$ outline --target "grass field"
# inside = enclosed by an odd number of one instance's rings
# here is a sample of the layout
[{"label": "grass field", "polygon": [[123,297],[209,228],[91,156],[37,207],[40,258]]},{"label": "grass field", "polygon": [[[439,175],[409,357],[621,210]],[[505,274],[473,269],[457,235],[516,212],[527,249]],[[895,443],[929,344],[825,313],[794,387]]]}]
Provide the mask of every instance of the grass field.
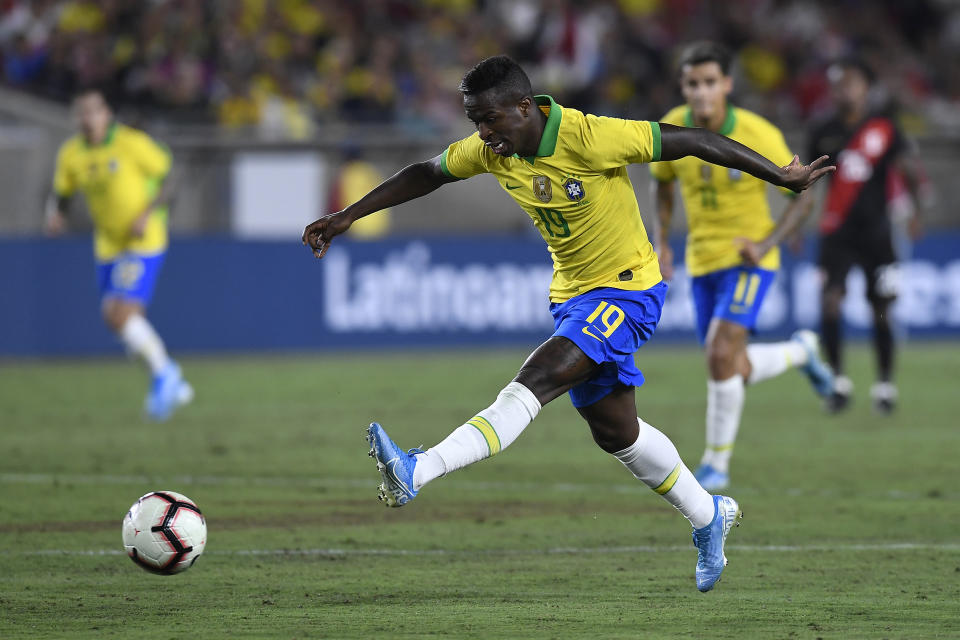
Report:
[{"label": "grass field", "polygon": [[[595,446],[566,397],[554,402],[506,453],[430,485],[408,508],[388,511],[374,499],[378,478],[361,434],[372,419],[381,420],[402,445],[432,445],[491,401],[522,361],[525,351],[256,358],[184,359],[184,367],[197,390],[196,402],[166,425],[150,425],[139,418],[145,375],[127,361],[9,362],[0,367],[0,638],[357,638],[390,637],[504,638],[960,638],[960,394],[957,344],[912,345],[901,355],[901,410],[892,418],[875,418],[865,397],[872,372],[866,350],[851,353],[851,372],[860,394],[849,414],[826,418],[801,375],[792,373],[750,389],[729,492],[740,500],[746,519],[728,541],[729,566],[716,590],[702,595],[694,587],[695,553],[686,520]],[[202,506],[210,528],[207,552],[188,573],[170,577],[149,576],[121,554],[119,521],[135,498],[155,488],[184,492]],[[637,395],[641,416],[670,435],[691,467],[701,454],[705,387],[699,351],[650,347],[639,360],[650,382]]]}]

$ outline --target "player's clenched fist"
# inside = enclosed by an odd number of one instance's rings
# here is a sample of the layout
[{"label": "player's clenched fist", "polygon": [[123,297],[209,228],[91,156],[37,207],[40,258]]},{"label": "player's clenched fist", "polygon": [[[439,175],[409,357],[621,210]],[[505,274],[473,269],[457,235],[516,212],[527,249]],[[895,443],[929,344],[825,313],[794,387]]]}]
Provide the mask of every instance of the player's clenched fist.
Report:
[{"label": "player's clenched fist", "polygon": [[325,254],[331,241],[334,237],[343,233],[351,226],[352,222],[346,212],[340,211],[320,218],[307,226],[302,235],[302,243],[310,247],[316,258],[322,258]]}]

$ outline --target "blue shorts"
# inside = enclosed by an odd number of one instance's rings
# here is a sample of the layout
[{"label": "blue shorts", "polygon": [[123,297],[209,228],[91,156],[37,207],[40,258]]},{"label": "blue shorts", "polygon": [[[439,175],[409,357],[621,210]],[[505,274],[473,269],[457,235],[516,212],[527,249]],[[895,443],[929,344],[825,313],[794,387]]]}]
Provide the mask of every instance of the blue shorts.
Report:
[{"label": "blue shorts", "polygon": [[610,288],[599,288],[577,296],[565,302],[550,304],[550,310],[555,322],[554,336],[561,336],[573,341],[591,360],[603,366],[593,378],[572,388],[569,392],[573,405],[578,408],[592,405],[607,395],[618,385],[641,386],[645,379],[635,364],[633,354],[652,336],[660,318],[667,290],[667,283],[661,282],[647,290],[633,291]]},{"label": "blue shorts", "polygon": [[96,268],[98,283],[101,299],[116,297],[139,302],[145,306],[150,302],[165,254],[147,255],[140,255],[132,253],[124,253],[111,261],[98,263]]},{"label": "blue shorts", "polygon": [[776,272],[756,267],[737,266],[694,277],[690,280],[697,322],[697,332],[701,345],[705,342],[711,319],[717,318],[733,322],[753,331],[765,296],[776,276]]}]

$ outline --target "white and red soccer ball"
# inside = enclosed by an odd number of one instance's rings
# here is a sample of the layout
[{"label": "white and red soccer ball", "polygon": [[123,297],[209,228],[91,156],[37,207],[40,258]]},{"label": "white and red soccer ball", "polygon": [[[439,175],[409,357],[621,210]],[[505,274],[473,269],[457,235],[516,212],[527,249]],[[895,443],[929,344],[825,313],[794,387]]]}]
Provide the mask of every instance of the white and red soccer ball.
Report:
[{"label": "white and red soccer ball", "polygon": [[200,510],[193,501],[181,494],[170,491],[155,491],[142,496],[132,506],[124,518],[122,529],[124,547],[132,561],[147,571],[167,575],[182,572],[189,568],[203,552],[207,537],[207,530],[205,520]]}]

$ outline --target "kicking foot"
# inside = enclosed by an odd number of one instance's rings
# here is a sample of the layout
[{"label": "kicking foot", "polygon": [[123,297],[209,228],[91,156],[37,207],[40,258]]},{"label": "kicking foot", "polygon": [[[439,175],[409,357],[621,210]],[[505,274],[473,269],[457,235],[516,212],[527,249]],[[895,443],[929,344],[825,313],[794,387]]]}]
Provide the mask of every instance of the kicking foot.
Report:
[{"label": "kicking foot", "polygon": [[710,492],[719,491],[726,488],[729,484],[729,473],[722,472],[707,464],[701,464],[694,473],[695,478],[706,491]]},{"label": "kicking foot", "polygon": [[816,334],[809,330],[798,330],[792,335],[791,339],[801,344],[808,354],[807,363],[800,368],[808,378],[816,393],[822,397],[828,397],[834,388],[834,375],[829,366],[821,359],[819,349],[819,340]]},{"label": "kicking foot", "polygon": [[698,550],[698,559],[695,573],[698,591],[705,592],[711,590],[719,579],[727,563],[727,559],[724,553],[724,546],[726,538],[733,525],[739,526],[742,514],[738,504],[734,499],[724,496],[714,495],[715,515],[713,521],[708,525],[700,529],[695,529],[692,535],[694,544]]},{"label": "kicking foot", "polygon": [[418,492],[413,489],[413,473],[417,462],[414,454],[424,452],[419,449],[410,449],[407,453],[393,442],[382,427],[377,423],[372,423],[366,430],[366,439],[371,448],[368,454],[377,460],[377,467],[383,481],[379,487],[378,499],[384,502],[390,507],[400,507],[406,504],[416,496]]}]

